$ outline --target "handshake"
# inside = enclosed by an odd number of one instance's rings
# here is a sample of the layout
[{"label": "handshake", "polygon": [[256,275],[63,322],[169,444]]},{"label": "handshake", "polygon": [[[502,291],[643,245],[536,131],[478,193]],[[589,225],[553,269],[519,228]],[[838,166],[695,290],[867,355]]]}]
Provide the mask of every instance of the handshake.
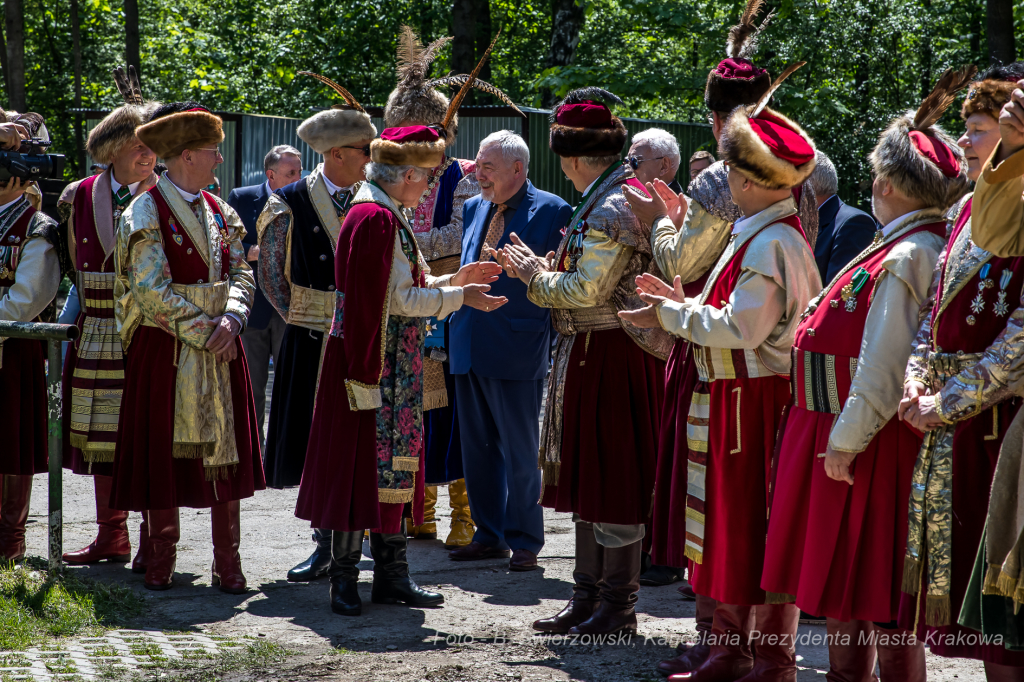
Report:
[{"label": "handshake", "polygon": [[494,261],[479,261],[465,265],[452,277],[451,285],[462,287],[464,294],[464,305],[488,312],[495,310],[509,301],[506,297],[495,297],[487,294],[491,283],[497,280],[503,270],[511,277],[515,277],[528,284],[536,273],[554,271],[554,251],[543,257],[538,256],[513,232],[511,238],[512,243],[497,250],[485,244],[481,253]]}]

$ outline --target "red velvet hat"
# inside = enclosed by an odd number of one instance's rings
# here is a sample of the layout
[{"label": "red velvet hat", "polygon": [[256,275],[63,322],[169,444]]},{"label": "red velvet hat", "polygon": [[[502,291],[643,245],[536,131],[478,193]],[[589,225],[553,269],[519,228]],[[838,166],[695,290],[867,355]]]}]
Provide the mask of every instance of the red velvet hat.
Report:
[{"label": "red velvet hat", "polygon": [[753,22],[763,6],[764,0],[749,0],[738,24],[730,29],[726,47],[727,58],[708,74],[704,99],[707,107],[713,111],[730,112],[738,106],[755,104],[771,86],[771,77],[767,71],[755,65],[750,58],[756,50],[758,36],[772,18],[772,13],[758,26]]},{"label": "red velvet hat", "polygon": [[564,157],[590,157],[613,156],[621,154],[628,135],[622,121],[612,114],[608,104],[622,104],[621,100],[610,92],[594,87],[577,89],[567,94],[563,101],[556,106],[552,115],[549,140],[550,148],[558,155]]},{"label": "red velvet hat", "polygon": [[869,157],[875,176],[889,181],[903,194],[942,210],[948,209],[967,190],[968,182],[965,156],[954,139],[936,123],[954,99],[956,92],[967,86],[976,71],[974,65],[958,71],[948,69],[940,78],[932,92],[924,99],[918,109],[896,117],[880,135],[877,145]]},{"label": "red velvet hat", "polygon": [[766,108],[756,113],[749,107],[739,107],[730,115],[723,129],[719,146],[721,158],[755,183],[771,189],[791,188],[802,184],[810,175],[816,164],[816,149],[813,141],[796,123],[779,113]]}]

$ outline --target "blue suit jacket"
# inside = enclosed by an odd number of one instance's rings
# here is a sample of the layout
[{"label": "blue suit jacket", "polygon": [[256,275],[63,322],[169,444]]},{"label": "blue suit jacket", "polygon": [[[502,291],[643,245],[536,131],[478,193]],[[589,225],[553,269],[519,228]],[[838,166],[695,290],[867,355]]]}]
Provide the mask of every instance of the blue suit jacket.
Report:
[{"label": "blue suit jacket", "polygon": [[839,271],[872,242],[878,225],[872,216],[841,201],[837,195],[833,195],[819,207],[819,229],[814,251],[816,263],[820,273],[823,285],[827,286]]},{"label": "blue suit jacket", "polygon": [[[449,326],[450,371],[454,374],[465,374],[471,369],[480,376],[506,380],[539,380],[545,377],[550,358],[551,327],[549,310],[537,306],[528,300],[524,283],[503,273],[491,286],[490,295],[508,297],[508,303],[491,313],[464,307],[454,313]],[[562,237],[561,230],[567,223],[572,213],[571,207],[561,198],[536,188],[527,180],[527,191],[497,247],[505,245],[513,231],[536,253],[541,255],[556,250]],[[487,217],[491,204],[478,195],[468,200],[464,206],[464,226],[461,263],[465,265],[478,259],[487,230]]]},{"label": "blue suit jacket", "polygon": [[[227,199],[228,203],[239,215],[247,231],[243,241],[247,248],[258,243],[256,228],[257,220],[270,196],[266,182],[256,185],[237,188],[231,191]],[[253,269],[257,287],[247,327],[258,330],[267,328],[272,315],[277,314],[259,287],[258,262],[249,262]]]}]

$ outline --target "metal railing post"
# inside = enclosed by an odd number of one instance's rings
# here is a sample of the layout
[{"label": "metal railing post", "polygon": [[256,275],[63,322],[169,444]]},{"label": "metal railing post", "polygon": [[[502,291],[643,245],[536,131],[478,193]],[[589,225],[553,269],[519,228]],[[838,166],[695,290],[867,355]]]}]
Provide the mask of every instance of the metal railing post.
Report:
[{"label": "metal railing post", "polygon": [[47,379],[48,409],[47,423],[49,464],[48,527],[48,557],[50,570],[60,570],[62,563],[62,485],[63,445],[62,396],[62,342],[77,340],[79,331],[76,326],[70,325],[29,322],[16,322],[0,321],[0,342],[7,338],[13,338],[46,341],[48,346]]},{"label": "metal railing post", "polygon": [[62,563],[62,467],[63,463],[62,410],[62,342],[50,339],[48,343],[48,375],[47,380],[48,402],[48,449],[49,453],[48,526],[48,554],[50,571],[60,570]]}]

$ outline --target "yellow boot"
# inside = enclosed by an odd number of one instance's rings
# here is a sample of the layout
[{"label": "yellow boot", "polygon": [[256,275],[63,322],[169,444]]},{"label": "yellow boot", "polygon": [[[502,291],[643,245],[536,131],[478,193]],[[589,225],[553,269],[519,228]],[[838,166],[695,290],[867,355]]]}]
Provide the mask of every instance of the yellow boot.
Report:
[{"label": "yellow boot", "polygon": [[433,540],[437,538],[437,530],[435,520],[435,509],[437,498],[437,486],[427,486],[425,490],[424,503],[423,524],[418,526],[411,526],[408,535],[409,539]]},{"label": "yellow boot", "polygon": [[445,546],[448,550],[468,545],[472,542],[475,531],[475,525],[472,519],[465,479],[461,479],[452,483],[448,487],[452,516],[451,531],[445,542]]}]

